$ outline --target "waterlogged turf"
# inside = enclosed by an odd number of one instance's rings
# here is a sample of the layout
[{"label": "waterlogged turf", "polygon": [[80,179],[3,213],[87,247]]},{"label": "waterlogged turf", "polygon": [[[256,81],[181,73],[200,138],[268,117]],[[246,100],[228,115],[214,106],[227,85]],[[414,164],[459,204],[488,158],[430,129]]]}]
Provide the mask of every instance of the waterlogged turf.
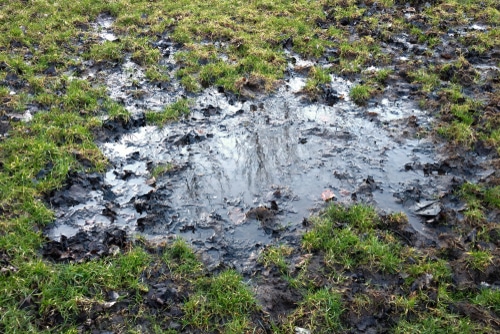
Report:
[{"label": "waterlogged turf", "polygon": [[[437,2],[350,1],[133,1],[39,1],[9,1],[0,4],[0,297],[0,331],[7,333],[91,332],[222,333],[358,332],[491,333],[500,330],[499,291],[499,125],[499,35],[500,9],[496,1],[452,0]],[[367,176],[348,192],[334,188],[339,204],[322,204],[323,211],[293,224],[274,224],[282,203],[278,200],[231,213],[234,220],[251,219],[267,240],[245,255],[245,266],[212,257],[216,252],[171,236],[157,243],[114,226],[101,227],[90,219],[74,237],[49,240],[43,232],[60,218],[53,209],[63,206],[73,207],[95,192],[110,200],[115,195],[106,188],[105,173],[115,167],[102,150],[103,143],[118,143],[124,135],[153,125],[184,128],[197,123],[196,99],[211,89],[237,104],[244,104],[244,113],[264,113],[258,104],[287,86],[305,105],[318,104],[333,112],[337,103],[354,103],[357,117],[391,131],[397,146],[407,140],[434,142],[436,161],[410,161],[399,168],[423,178],[451,177],[433,190],[434,198],[421,200],[428,188],[415,183],[396,194],[401,205],[420,219],[397,212],[383,214],[377,204],[394,201],[391,188],[377,193],[377,181]],[[180,178],[185,169],[171,161],[156,161],[146,169],[150,187]],[[402,119],[381,112],[387,100],[398,94],[420,107],[422,114]],[[103,207],[100,214],[109,220],[127,219],[126,210],[111,219],[117,207]],[[345,93],[336,88],[333,77],[353,83]],[[327,184],[313,196],[331,200]],[[304,146],[313,137],[295,138]],[[138,202],[134,210],[150,210]],[[154,220],[143,220],[146,231]],[[280,120],[273,110],[269,121]],[[398,149],[390,157],[401,159]],[[208,108],[206,117],[217,110]]]}]

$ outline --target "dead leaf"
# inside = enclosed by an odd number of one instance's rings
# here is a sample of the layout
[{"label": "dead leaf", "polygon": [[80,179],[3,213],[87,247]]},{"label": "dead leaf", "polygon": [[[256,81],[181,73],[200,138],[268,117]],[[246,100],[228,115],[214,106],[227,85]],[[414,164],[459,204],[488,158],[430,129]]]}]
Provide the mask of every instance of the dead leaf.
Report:
[{"label": "dead leaf", "polygon": [[328,202],[334,199],[335,197],[334,193],[329,189],[327,189],[322,192],[321,196],[323,200],[323,201]]}]

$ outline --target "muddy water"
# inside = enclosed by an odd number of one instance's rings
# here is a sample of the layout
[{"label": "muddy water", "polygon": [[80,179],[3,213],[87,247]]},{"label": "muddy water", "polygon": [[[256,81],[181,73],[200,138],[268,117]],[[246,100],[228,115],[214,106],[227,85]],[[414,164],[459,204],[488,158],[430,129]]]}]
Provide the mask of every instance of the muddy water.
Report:
[{"label": "muddy water", "polygon": [[[215,265],[233,258],[235,266],[245,266],[243,259],[253,257],[262,246],[306,228],[302,225],[310,215],[326,205],[322,197],[333,193],[337,202],[367,202],[386,212],[405,211],[414,229],[432,239],[434,234],[422,223],[440,213],[443,205],[436,201],[449,187],[454,176],[451,168],[442,169],[433,142],[415,139],[416,131],[430,126],[426,114],[417,108],[406,87],[388,87],[385,94],[365,107],[358,107],[349,100],[348,94],[353,83],[332,75],[330,91],[339,101],[331,105],[309,102],[301,92],[306,80],[289,65],[287,78],[277,92],[246,101],[211,87],[193,98],[192,112],[186,119],[162,127],[144,126],[144,111],[159,110],[186,94],[174,79],[170,83],[151,84],[140,67],[128,58],[121,65],[105,69],[91,63],[81,77],[107,85],[111,98],[123,103],[137,121],[134,128],[125,133],[108,136],[99,145],[112,166],[105,174],[77,180],[51,198],[58,219],[46,232],[51,238],[70,237],[79,231],[113,225],[150,239],[162,239],[180,235],[202,250],[207,261]],[[166,39],[156,43],[164,55],[160,65],[173,72],[175,46]],[[112,19],[102,15],[97,21],[96,32],[103,41],[113,41]],[[156,166],[171,166],[171,170],[154,178],[152,172]],[[314,65],[288,53],[293,63],[301,67]]]},{"label": "muddy water", "polygon": [[[205,254],[216,262],[227,257],[245,257],[284,234],[301,229],[303,220],[325,205],[321,195],[330,189],[335,195],[335,200],[342,202],[364,201],[373,204],[382,211],[405,211],[414,229],[433,237],[422,222],[427,217],[415,214],[415,204],[435,198],[449,186],[452,176],[447,173],[424,172],[426,165],[438,161],[432,143],[415,139],[404,134],[412,120],[424,128],[428,121],[412,100],[403,94],[387,95],[366,107],[358,107],[348,100],[348,91],[353,83],[332,76],[332,87],[341,99],[333,106],[308,102],[300,92],[306,80],[297,75],[290,77],[275,94],[243,102],[236,97],[210,88],[195,97],[191,114],[187,119],[158,128],[153,126],[140,126],[118,138],[102,142],[100,146],[112,165],[101,181],[102,186],[86,192],[75,202],[57,207],[57,221],[47,233],[54,239],[75,234],[80,229],[112,225],[118,226],[151,239],[158,239],[179,235],[205,250]],[[179,95],[179,88],[163,89],[147,85],[138,66],[128,61],[112,73],[100,73],[109,87],[110,95],[121,100],[137,118],[146,109],[158,109]],[[132,80],[148,93],[140,98],[132,98],[129,91]],[[150,174],[156,165],[172,165],[172,170],[155,178]]]}]

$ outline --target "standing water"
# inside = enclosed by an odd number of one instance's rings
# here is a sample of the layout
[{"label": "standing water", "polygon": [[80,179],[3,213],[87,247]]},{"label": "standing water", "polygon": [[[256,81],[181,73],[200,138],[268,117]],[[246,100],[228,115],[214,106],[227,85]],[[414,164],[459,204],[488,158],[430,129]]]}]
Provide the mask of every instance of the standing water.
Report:
[{"label": "standing water", "polygon": [[[413,227],[426,235],[421,215],[415,215],[415,204],[425,203],[417,210],[430,208],[429,216],[434,215],[432,201],[451,181],[451,176],[425,172],[425,166],[433,163],[436,159],[432,143],[415,139],[403,132],[410,120],[426,123],[425,114],[417,109],[412,100],[404,96],[392,100],[385,98],[375,105],[359,108],[348,99],[351,82],[332,76],[331,88],[342,98],[332,106],[308,101],[299,93],[305,84],[304,78],[296,77],[291,79],[272,95],[241,102],[234,96],[209,88],[195,98],[191,113],[186,119],[168,124],[163,127],[140,126],[116,139],[101,142],[100,146],[112,166],[101,180],[102,186],[86,192],[76,188],[73,200],[56,208],[57,222],[47,231],[50,237],[57,239],[62,235],[71,236],[81,229],[113,225],[154,240],[179,235],[206,250],[205,254],[214,260],[252,253],[263,245],[270,243],[283,232],[298,230],[310,214],[325,206],[322,195],[340,202],[365,201],[386,212],[399,211],[406,212]],[[153,110],[162,101],[172,101],[173,93],[150,86],[142,100],[143,105],[125,95],[122,100],[130,111],[138,115],[149,105]],[[111,97],[126,91],[127,81],[116,77],[136,67],[128,60],[122,72],[106,75]],[[152,171],[159,166],[168,166],[167,172],[153,177]],[[141,73],[135,73],[134,81],[143,80]]]}]

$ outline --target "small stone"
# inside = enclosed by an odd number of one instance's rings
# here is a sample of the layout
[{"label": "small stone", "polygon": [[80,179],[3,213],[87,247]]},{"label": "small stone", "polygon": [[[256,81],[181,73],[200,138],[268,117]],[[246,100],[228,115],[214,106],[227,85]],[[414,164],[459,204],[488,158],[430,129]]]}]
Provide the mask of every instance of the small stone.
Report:
[{"label": "small stone", "polygon": [[311,334],[311,331],[310,330],[299,327],[295,327],[295,334]]}]

